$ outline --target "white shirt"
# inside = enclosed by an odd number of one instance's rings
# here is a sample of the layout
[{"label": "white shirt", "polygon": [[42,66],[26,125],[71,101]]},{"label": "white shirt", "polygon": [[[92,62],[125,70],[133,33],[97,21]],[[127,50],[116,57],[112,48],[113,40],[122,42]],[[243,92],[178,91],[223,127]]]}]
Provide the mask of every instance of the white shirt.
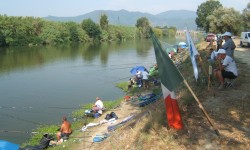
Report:
[{"label": "white shirt", "polygon": [[168,56],[171,58],[172,56],[169,52]]},{"label": "white shirt", "polygon": [[149,76],[148,72],[144,71],[142,73],[142,79],[148,80],[148,74]]},{"label": "white shirt", "polygon": [[223,61],[222,65],[225,66],[225,71],[231,72],[236,76],[238,76],[238,73],[235,61],[230,56],[226,55],[225,59]]},{"label": "white shirt", "polygon": [[215,61],[217,56],[217,52],[215,51],[213,51],[210,56],[211,60],[214,61]]},{"label": "white shirt", "polygon": [[96,107],[100,108],[101,109],[97,111],[99,112],[97,113],[102,114],[102,112],[103,106],[104,106],[102,101],[101,100],[97,100],[95,103]]},{"label": "white shirt", "polygon": [[102,109],[103,107],[103,102],[101,100],[97,100],[95,103],[96,106]]},{"label": "white shirt", "polygon": [[137,78],[141,78],[142,76],[142,72],[140,71],[139,70],[136,74]]}]

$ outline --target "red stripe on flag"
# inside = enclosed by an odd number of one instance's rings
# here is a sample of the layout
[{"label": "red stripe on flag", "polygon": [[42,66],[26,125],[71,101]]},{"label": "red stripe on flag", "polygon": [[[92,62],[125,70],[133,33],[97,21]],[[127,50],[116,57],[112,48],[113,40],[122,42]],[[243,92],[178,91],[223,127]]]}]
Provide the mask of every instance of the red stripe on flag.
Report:
[{"label": "red stripe on flag", "polygon": [[181,117],[181,115],[179,109],[178,104],[176,99],[172,99],[171,96],[172,95],[168,95],[165,99],[164,104],[165,102],[166,113],[169,126],[174,128],[177,129],[183,129],[183,123]]}]

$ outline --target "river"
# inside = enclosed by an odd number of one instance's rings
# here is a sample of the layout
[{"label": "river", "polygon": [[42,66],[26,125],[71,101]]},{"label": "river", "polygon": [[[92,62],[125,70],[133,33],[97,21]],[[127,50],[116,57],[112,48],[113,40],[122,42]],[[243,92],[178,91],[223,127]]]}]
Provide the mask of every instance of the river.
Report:
[{"label": "river", "polygon": [[[98,96],[104,101],[111,100],[116,100],[125,94],[115,86],[116,83],[128,80],[131,77],[130,70],[133,66],[142,65],[148,68],[155,63],[155,56],[151,40],[148,41],[128,41],[120,43],[109,43],[97,45],[69,45],[34,47],[22,47],[0,48],[0,55],[0,139],[6,140],[20,144],[26,141],[30,136],[30,132],[34,129],[42,125],[60,124],[62,115],[67,115],[71,121],[70,113],[83,104],[95,102],[95,97]],[[182,40],[175,39],[171,39],[165,42],[175,44]]]}]

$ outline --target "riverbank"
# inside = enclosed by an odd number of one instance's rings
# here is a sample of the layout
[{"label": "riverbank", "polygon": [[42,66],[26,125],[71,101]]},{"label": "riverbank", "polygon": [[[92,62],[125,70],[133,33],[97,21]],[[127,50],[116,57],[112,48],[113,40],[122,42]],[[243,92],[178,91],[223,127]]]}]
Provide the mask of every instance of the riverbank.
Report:
[{"label": "riverbank", "polygon": [[[193,80],[191,64],[188,58],[181,66],[180,70],[192,88],[206,110],[212,119],[215,126],[221,134],[217,136],[188,90],[182,85],[178,90],[177,95],[178,101],[182,116],[182,119],[185,125],[184,129],[180,131],[168,128],[166,120],[165,109],[163,105],[163,99],[160,99],[156,102],[150,105],[141,108],[131,102],[126,102],[122,101],[119,107],[108,112],[113,111],[119,116],[118,122],[131,114],[136,114],[135,118],[114,132],[111,132],[111,135],[101,143],[96,143],[92,144],[92,140],[96,134],[102,134],[103,132],[107,132],[107,127],[111,124],[107,124],[91,128],[86,132],[79,132],[75,134],[78,138],[73,137],[66,142],[51,149],[70,149],[74,150],[91,149],[114,149],[195,149],[244,149],[249,146],[250,140],[249,142],[250,131],[249,127],[250,121],[250,110],[249,95],[250,91],[248,82],[250,78],[249,73],[250,65],[245,61],[250,59],[247,54],[240,56],[241,52],[237,50],[239,47],[237,46],[236,51],[236,55],[235,55],[240,74],[237,80],[235,87],[226,89],[222,91],[218,91],[215,85],[217,81],[213,80],[214,87],[207,91],[207,84],[200,81],[197,83]],[[204,42],[198,46],[198,50],[203,50],[208,43]],[[97,122],[105,118],[105,113],[101,118],[92,121]],[[249,54],[250,49],[247,48],[243,50]],[[150,91],[140,91],[143,93],[152,92]]]}]

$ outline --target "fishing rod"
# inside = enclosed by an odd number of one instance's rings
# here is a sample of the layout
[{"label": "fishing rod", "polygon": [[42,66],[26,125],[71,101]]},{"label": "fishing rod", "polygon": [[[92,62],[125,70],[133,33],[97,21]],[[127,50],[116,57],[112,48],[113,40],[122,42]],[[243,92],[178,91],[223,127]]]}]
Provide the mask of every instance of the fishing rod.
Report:
[{"label": "fishing rod", "polygon": [[131,68],[131,66],[127,67],[123,67],[117,68],[108,68],[96,70],[93,71],[100,71],[109,70],[113,70],[124,69]]},{"label": "fishing rod", "polygon": [[113,65],[109,65],[111,66],[115,66],[128,65],[138,65],[138,63],[136,62],[134,63],[125,64]]},{"label": "fishing rod", "polygon": [[136,75],[130,75],[132,76],[128,76],[126,77],[120,78],[114,81],[114,82],[117,81],[125,79],[128,79],[134,77]]},{"label": "fishing rod", "polygon": [[88,108],[86,107],[80,107],[82,106],[76,107],[59,107],[55,106],[51,106],[47,108],[54,109],[75,109],[84,108]]},{"label": "fishing rod", "polygon": [[0,106],[0,109],[15,109],[19,108],[26,109],[33,109],[33,107],[31,106],[26,107],[22,107],[10,106]]},{"label": "fishing rod", "polygon": [[[69,140],[71,138],[80,139],[85,138],[89,138],[93,136],[85,136],[81,137],[75,136],[69,136]],[[35,139],[41,138],[39,137],[35,137]],[[46,134],[46,133],[45,132],[45,134]],[[49,134],[49,133],[48,132],[48,134]],[[33,136],[33,138],[34,138],[34,137]]]},{"label": "fishing rod", "polygon": [[30,134],[57,134],[55,133],[41,132],[37,132],[25,131],[11,130],[0,130],[0,133],[17,133]]},{"label": "fishing rod", "polygon": [[[11,130],[0,130],[0,133],[17,133],[32,134],[55,134],[58,132],[39,132],[31,131],[33,132],[29,131],[25,131]],[[95,131],[85,131],[88,132],[97,132]],[[70,137],[72,137],[71,135]]]},{"label": "fishing rod", "polygon": [[0,113],[0,115],[4,116],[15,119],[20,120],[22,121],[31,123],[37,125],[43,125],[43,124],[36,122],[24,119],[17,117],[7,114],[3,113]]},{"label": "fishing rod", "polygon": [[[36,108],[32,106],[24,107],[9,106],[0,106],[0,109],[11,109],[15,110],[20,109],[35,110],[36,110]],[[86,108],[79,105],[78,107],[64,107],[50,106],[46,108],[55,109],[73,109],[84,108]],[[39,112],[42,113],[44,112]]]},{"label": "fishing rod", "polygon": [[0,132],[4,133],[2,132],[9,133],[21,133],[30,134],[32,132],[24,131],[19,131],[11,130],[13,131],[5,130],[0,130]]}]

